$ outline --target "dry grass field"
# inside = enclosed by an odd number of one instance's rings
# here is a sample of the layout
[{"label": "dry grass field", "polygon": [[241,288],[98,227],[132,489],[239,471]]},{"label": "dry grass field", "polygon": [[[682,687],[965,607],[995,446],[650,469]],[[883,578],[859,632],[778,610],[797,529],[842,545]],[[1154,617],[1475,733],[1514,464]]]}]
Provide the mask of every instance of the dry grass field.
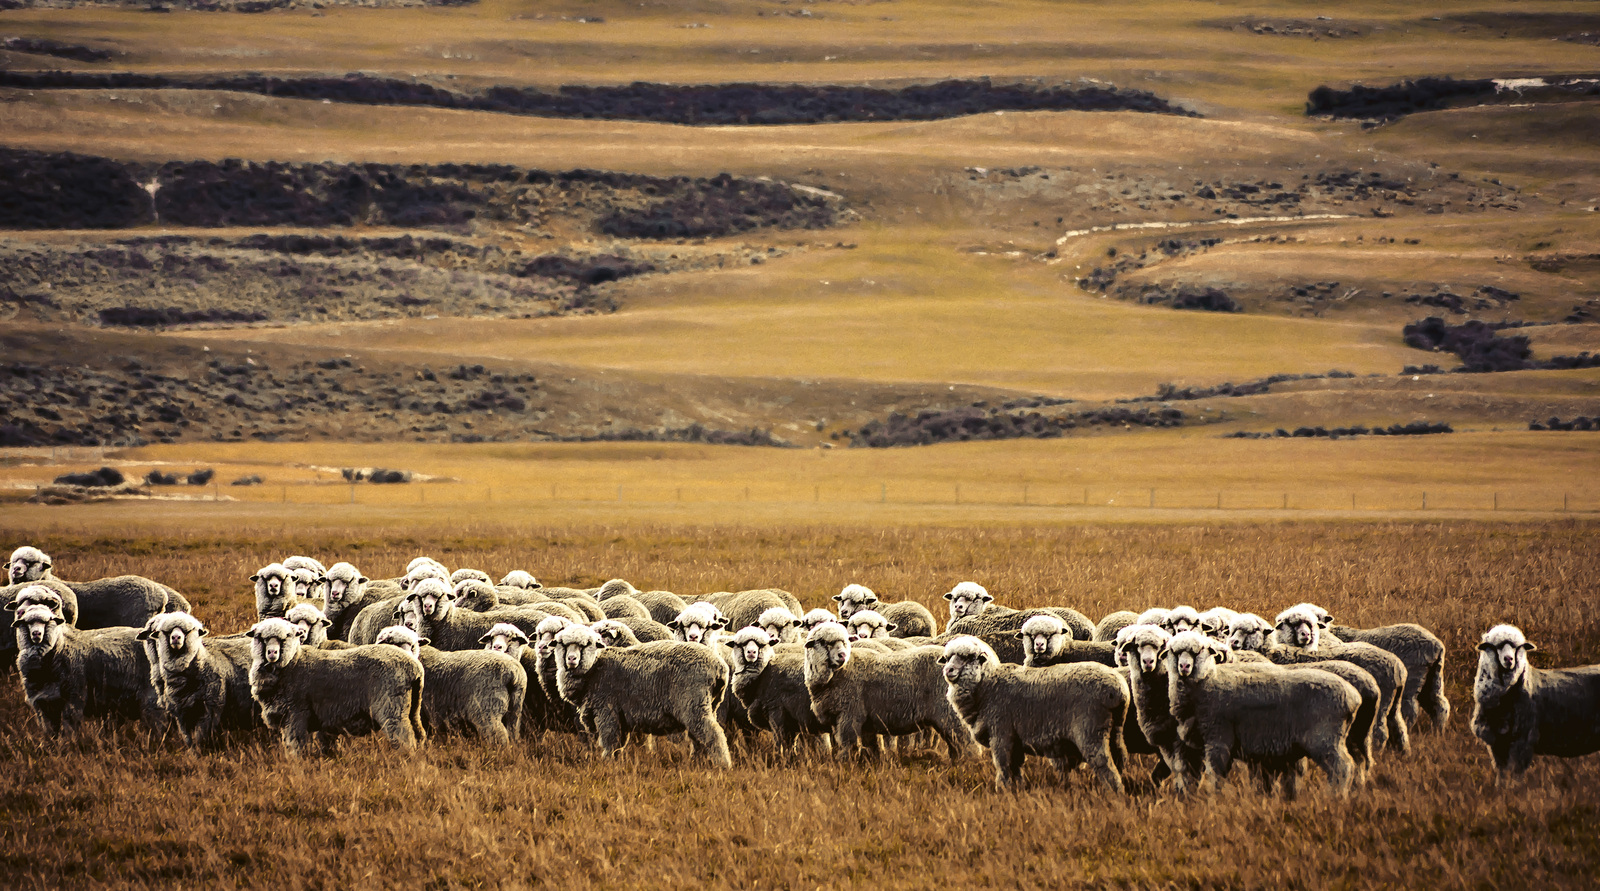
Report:
[{"label": "dry grass field", "polygon": [[[1600,15],[1568,0],[1465,0],[1442,7],[1364,0],[1324,9],[1280,0],[1098,4],[1047,0],[508,0],[403,8],[304,3],[253,14],[66,0],[0,0],[0,72],[339,79],[352,72],[457,92],[654,83],[907,87],[954,78],[1143,90],[1194,114],[1010,110],[939,119],[712,127],[299,99],[220,90],[0,88],[0,152],[45,170],[38,153],[77,152],[171,197],[174,169],[299,171],[291,201],[221,177],[219,205],[315,207],[303,183],[348,164],[421,197],[334,226],[280,214],[269,224],[176,225],[136,213],[124,229],[0,230],[0,254],[95,258],[59,290],[0,266],[0,447],[0,480],[0,552],[34,543],[71,579],[137,572],[177,587],[216,633],[243,630],[253,618],[248,574],[292,552],[354,562],[374,578],[398,574],[413,555],[582,586],[617,577],[686,594],[776,585],[819,607],[849,581],[935,607],[954,582],[975,578],[1011,607],[1064,603],[1089,614],[1183,602],[1268,613],[1311,599],[1356,626],[1415,620],[1446,641],[1451,726],[1378,763],[1372,785],[1339,802],[1312,779],[1298,802],[1261,798],[1242,778],[1212,797],[1178,797],[1149,783],[1150,759],[1132,758],[1127,799],[1030,763],[1022,792],[997,795],[986,756],[951,765],[939,750],[911,746],[877,764],[779,757],[766,739],[736,741],[732,771],[716,773],[671,741],[603,763],[575,737],[538,734],[501,753],[447,738],[406,756],[374,739],[344,740],[333,758],[295,762],[263,736],[197,755],[131,727],[96,726],[78,741],[45,739],[9,673],[0,686],[0,887],[1201,888],[1592,888],[1600,856],[1594,757],[1544,760],[1506,789],[1468,729],[1477,636],[1502,620],[1527,631],[1539,666],[1600,662],[1600,624],[1590,608],[1600,563],[1600,432],[1529,430],[1547,418],[1600,418],[1600,367],[1403,375],[1404,366],[1457,366],[1457,355],[1407,347],[1402,327],[1427,317],[1515,326],[1535,363],[1600,351],[1600,156],[1594,95],[1538,102],[1502,89],[1484,106],[1424,110],[1384,123],[1305,116],[1310,91],[1424,78],[1526,78],[1600,71]],[[766,194],[825,196],[833,225],[788,229],[732,200],[718,216],[755,222],[690,238],[608,233],[598,221],[618,205],[639,211],[665,182],[595,185],[614,173],[674,178],[712,195],[723,172]],[[1011,404],[1064,412],[1180,411],[1180,427],[1086,424],[1055,438],[848,449],[852,433],[899,413],[994,413]],[[153,487],[141,497],[58,507],[26,501],[60,474],[107,465],[130,477],[213,468],[217,485]],[[487,187],[455,168],[403,165],[508,165],[528,171],[605,170],[500,196],[468,213],[394,224],[395,214]],[[439,243],[420,259],[363,247],[335,259],[238,245],[332,238]],[[799,448],[561,440],[685,431],[770,435]],[[533,257],[654,268],[590,282],[518,278]],[[1227,433],[1449,423],[1449,435],[1223,438]],[[124,324],[95,312],[145,300],[191,313],[170,324]],[[409,485],[347,484],[340,468],[385,467],[422,475]],[[1174,307],[1215,290],[1214,312]]]},{"label": "dry grass field", "polygon": [[[82,531],[31,535],[70,577],[135,570],[182,588],[218,632],[245,626],[253,610],[244,576],[266,560],[296,551],[353,560],[374,576],[397,572],[418,552],[497,573],[524,566],[553,581],[590,585],[613,575],[682,592],[780,583],[814,606],[850,580],[934,606],[953,580],[980,578],[1008,604],[1072,603],[1091,615],[1149,603],[1225,603],[1266,613],[1309,597],[1357,625],[1414,619],[1437,631],[1450,649],[1446,688],[1456,713],[1444,733],[1418,733],[1410,757],[1383,756],[1370,786],[1343,802],[1326,798],[1314,780],[1298,802],[1263,800],[1240,780],[1214,796],[1184,799],[1149,787],[1147,757],[1130,760],[1133,795],[1113,801],[1080,770],[1062,788],[1043,764],[1029,764],[1023,792],[996,794],[986,760],[949,764],[939,750],[915,748],[877,764],[836,763],[816,755],[779,759],[764,739],[736,743],[734,770],[718,774],[671,742],[603,764],[573,738],[549,734],[494,753],[462,740],[438,740],[408,757],[373,739],[346,740],[332,759],[293,763],[265,739],[234,739],[218,752],[193,755],[128,728],[99,728],[70,744],[43,739],[11,684],[0,695],[0,760],[8,779],[0,820],[8,887],[223,885],[227,886],[628,887],[642,884],[717,887],[1396,887],[1588,887],[1596,861],[1592,759],[1538,761],[1525,779],[1505,790],[1493,787],[1489,759],[1468,733],[1473,643],[1495,621],[1517,621],[1539,645],[1538,665],[1600,660],[1600,629],[1583,599],[1597,567],[1592,520],[1502,524],[1469,522],[1226,523],[911,526],[849,522],[697,525],[630,520],[502,525],[485,514],[477,522],[310,530],[293,522],[216,523],[105,518]],[[8,515],[7,538],[23,535]]]}]

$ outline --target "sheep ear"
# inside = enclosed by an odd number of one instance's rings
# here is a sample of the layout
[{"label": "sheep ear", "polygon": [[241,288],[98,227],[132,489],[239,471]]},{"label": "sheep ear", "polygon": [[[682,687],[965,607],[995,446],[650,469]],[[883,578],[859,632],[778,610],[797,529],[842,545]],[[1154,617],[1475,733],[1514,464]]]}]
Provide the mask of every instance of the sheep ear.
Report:
[{"label": "sheep ear", "polygon": [[1319,619],[1318,623],[1319,627],[1325,629],[1329,627],[1333,620],[1331,616],[1325,618]]},{"label": "sheep ear", "polygon": [[11,600],[0,607],[0,609],[12,612],[16,611],[19,605],[19,600]]},{"label": "sheep ear", "polygon": [[152,627],[146,626],[136,634],[136,639],[141,641],[148,640],[153,636],[154,630]]},{"label": "sheep ear", "polygon": [[1014,632],[1014,637],[1018,639],[1026,639],[1028,636],[1021,631]]},{"label": "sheep ear", "polygon": [[299,639],[304,640],[308,637],[308,630],[302,627],[296,626],[296,635]]},{"label": "sheep ear", "polygon": [[252,627],[245,632],[245,635],[253,639],[258,637],[256,629]]},{"label": "sheep ear", "polygon": [[1488,642],[1480,642],[1477,647],[1479,651],[1492,652],[1498,650],[1497,646]]},{"label": "sheep ear", "polygon": [[894,623],[889,623],[885,626],[887,631],[892,631],[896,630],[899,626]]},{"label": "sheep ear", "polygon": [[326,618],[321,619],[319,624],[324,627],[331,627],[333,623],[332,621]]},{"label": "sheep ear", "polygon": [[356,582],[360,584],[365,584],[370,581],[368,577],[362,576],[357,576]]},{"label": "sheep ear", "polygon": [[734,640],[730,638],[722,642],[730,648],[734,649],[738,649],[739,645]]},{"label": "sheep ear", "polygon": [[842,602],[843,598],[842,594],[840,595],[834,595],[831,599],[837,602]]},{"label": "sheep ear", "polygon": [[943,595],[943,599],[949,600],[953,600],[953,592],[948,592]]},{"label": "sheep ear", "polygon": [[256,582],[260,580],[261,577],[259,573],[257,574],[252,574],[249,578],[252,582]]},{"label": "sheep ear", "polygon": [[209,635],[209,630],[203,625],[198,629],[198,634],[203,637]]},{"label": "sheep ear", "polygon": [[429,638],[424,637],[420,637],[418,640],[418,647],[430,645],[431,641]]},{"label": "sheep ear", "polygon": [[490,643],[495,635],[486,633],[478,639],[478,643],[485,645]]},{"label": "sheep ear", "polygon": [[1520,647],[1525,651],[1529,651],[1529,652],[1537,650],[1537,647],[1531,642],[1524,642]]},{"label": "sheep ear", "polygon": [[993,595],[986,594],[982,595],[981,600],[985,602],[992,602],[994,599]]},{"label": "sheep ear", "polygon": [[936,662],[943,664],[947,662],[950,657],[946,654],[942,654],[936,658]]}]

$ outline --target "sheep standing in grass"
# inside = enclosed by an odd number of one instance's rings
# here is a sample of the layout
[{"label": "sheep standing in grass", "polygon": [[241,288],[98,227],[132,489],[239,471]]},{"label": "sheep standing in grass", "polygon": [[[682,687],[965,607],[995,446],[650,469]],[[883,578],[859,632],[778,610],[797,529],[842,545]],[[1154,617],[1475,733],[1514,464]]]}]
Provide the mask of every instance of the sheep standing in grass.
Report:
[{"label": "sheep standing in grass", "polygon": [[948,685],[947,697],[978,743],[989,747],[995,765],[997,789],[1008,790],[1019,780],[1025,753],[1052,759],[1064,784],[1072,768],[1085,761],[1111,792],[1122,794],[1123,731],[1130,695],[1126,681],[1114,669],[1094,664],[1068,665],[1032,670],[1000,662],[993,650],[977,638],[962,635],[947,643],[937,661],[944,664],[943,675]]},{"label": "sheep standing in grass", "polygon": [[603,606],[608,599],[618,596],[628,596],[642,605],[648,610],[652,619],[663,624],[670,623],[689,603],[671,592],[661,591],[640,591],[624,579],[611,579],[599,588],[594,596]]},{"label": "sheep standing in grass", "polygon": [[[946,633],[951,632],[955,621],[966,617],[980,615],[991,609],[994,599],[983,586],[971,581],[964,581],[957,584],[948,592],[942,596],[949,601]],[[998,612],[1010,612],[1003,608],[995,607]]]},{"label": "sheep standing in grass", "polygon": [[1114,668],[1118,666],[1115,644],[1110,642],[1074,640],[1064,622],[1054,615],[1042,614],[1030,617],[1016,634],[1022,645],[1024,653],[1023,666],[1039,667],[1082,662],[1092,662]]},{"label": "sheep standing in grass", "polygon": [[302,641],[305,646],[320,647],[329,641],[328,630],[332,623],[319,608],[310,603],[299,603],[288,610],[282,617],[302,630]]},{"label": "sheep standing in grass", "polygon": [[296,555],[285,559],[280,563],[292,572],[296,580],[295,595],[304,600],[320,600],[325,602],[325,585],[327,569],[321,562],[306,556]]},{"label": "sheep standing in grass", "polygon": [[649,610],[641,603],[633,597],[626,595],[615,595],[599,603],[600,608],[605,618],[618,619],[641,619],[654,620]]},{"label": "sheep standing in grass", "polygon": [[729,620],[713,605],[705,602],[696,602],[689,605],[667,625],[672,629],[677,640],[711,647],[717,643],[717,632],[728,625]]},{"label": "sheep standing in grass", "polygon": [[1090,641],[1114,642],[1119,632],[1124,628],[1137,623],[1138,615],[1130,611],[1120,610],[1106,615],[1095,627]]},{"label": "sheep standing in grass", "polygon": [[29,582],[64,586],[72,592],[69,622],[81,629],[124,627],[141,627],[153,616],[171,608],[188,611],[190,606],[183,596],[168,586],[140,576],[125,575],[84,582],[61,580],[52,575],[52,558],[37,548],[23,545],[13,552],[7,568],[9,582],[14,585]]},{"label": "sheep standing in grass", "polygon": [[530,573],[520,569],[508,572],[497,584],[501,587],[507,587],[531,590],[541,588],[542,584]]},{"label": "sheep standing in grass", "polygon": [[851,646],[848,630],[838,623],[824,623],[809,634],[806,643],[805,679],[815,717],[831,731],[842,755],[852,755],[860,745],[876,755],[879,735],[908,735],[923,729],[935,730],[945,742],[952,762],[959,760],[971,748],[971,736],[945,695],[938,648],[920,647],[905,652],[880,654]]},{"label": "sheep standing in grass", "polygon": [[1186,790],[1200,774],[1199,753],[1184,749],[1178,733],[1178,722],[1171,713],[1170,683],[1165,656],[1166,645],[1172,636],[1156,624],[1137,624],[1123,629],[1115,645],[1127,667],[1133,708],[1140,733],[1147,745],[1157,751],[1161,761],[1152,777],[1157,782],[1172,774],[1180,790]]},{"label": "sheep standing in grass", "polygon": [[255,601],[258,618],[282,618],[289,608],[296,604],[298,600],[295,595],[295,581],[293,571],[279,563],[274,562],[260,568],[249,578],[254,585]]},{"label": "sheep standing in grass", "polygon": [[1497,784],[1529,768],[1534,755],[1575,757],[1600,751],[1600,665],[1555,669],[1539,669],[1530,665],[1526,655],[1537,648],[1513,625],[1497,625],[1484,634],[1479,645],[1479,663],[1474,683],[1475,706],[1472,721],[1473,734],[1488,748],[1497,769]]},{"label": "sheep standing in grass", "polygon": [[758,729],[771,732],[778,752],[790,752],[799,736],[807,733],[823,739],[830,730],[813,715],[804,672],[805,655],[802,647],[784,644],[781,650],[768,632],[756,626],[743,628],[724,643],[732,653],[731,693],[743,708],[750,723]]},{"label": "sheep standing in grass", "polygon": [[250,691],[251,641],[243,637],[204,641],[208,631],[200,621],[186,612],[171,612],[155,617],[140,634],[157,652],[152,674],[159,674],[162,704],[191,748],[206,749],[217,742],[221,731],[254,729],[262,725],[259,709]]},{"label": "sheep standing in grass", "polygon": [[1199,614],[1197,630],[1218,641],[1225,641],[1229,634],[1232,623],[1240,614],[1233,610],[1218,606]]},{"label": "sheep standing in grass", "polygon": [[324,577],[325,585],[324,611],[331,624],[328,630],[328,637],[342,640],[347,639],[352,624],[362,608],[369,602],[370,580],[349,562],[339,562],[329,567]]},{"label": "sheep standing in grass", "polygon": [[1093,633],[1093,626],[1082,614],[1068,608],[1044,607],[1019,611],[1015,610],[993,611],[974,616],[969,616],[952,622],[944,637],[946,641],[956,635],[972,635],[984,639],[1004,661],[1021,664],[1025,657],[1018,634],[1027,622],[1038,616],[1051,616],[1060,621],[1074,640],[1088,642]]},{"label": "sheep standing in grass", "polygon": [[866,610],[872,610],[883,616],[894,627],[892,636],[901,638],[914,637],[930,637],[938,633],[937,620],[926,607],[914,601],[883,602],[871,589],[859,584],[846,585],[833,599],[838,603],[838,616],[841,621],[850,619],[855,613]]},{"label": "sheep standing in grass", "polygon": [[480,640],[486,649],[502,653],[514,659],[519,659],[530,640],[527,634],[515,626],[505,623],[497,623]]},{"label": "sheep standing in grass", "polygon": [[324,753],[330,753],[336,733],[362,734],[378,730],[395,745],[408,750],[427,738],[421,715],[424,670],[421,662],[392,646],[364,646],[341,650],[322,650],[303,646],[299,628],[283,619],[271,618],[258,622],[246,634],[252,641],[252,659],[249,674],[251,690],[267,726],[279,733],[288,752],[295,757],[306,752],[315,734]]},{"label": "sheep standing in grass", "polygon": [[820,625],[831,622],[837,623],[840,619],[828,610],[818,608],[808,611],[801,616],[797,629],[798,635],[802,640],[806,637]]},{"label": "sheep standing in grass", "polygon": [[592,623],[588,626],[599,635],[606,646],[611,648],[635,646],[643,641],[625,624],[619,621],[607,619]]},{"label": "sheep standing in grass", "polygon": [[1407,668],[1407,684],[1401,698],[1401,715],[1409,727],[1415,727],[1419,710],[1430,717],[1435,731],[1442,731],[1448,724],[1452,709],[1443,689],[1442,676],[1446,650],[1442,641],[1425,627],[1412,623],[1402,623],[1365,629],[1330,624],[1325,629],[1334,639],[1347,643],[1367,643],[1394,654]]},{"label": "sheep standing in grass", "polygon": [[425,672],[422,699],[422,718],[429,734],[470,731],[487,744],[508,745],[519,737],[528,677],[524,668],[516,658],[489,649],[451,652],[438,651],[410,630],[399,626],[390,626],[379,633],[377,643],[398,647],[422,663]]},{"label": "sheep standing in grass", "polygon": [[621,649],[607,649],[596,633],[585,625],[570,625],[555,636],[558,688],[563,699],[576,709],[582,727],[592,735],[603,757],[611,757],[621,748],[630,733],[662,735],[684,732],[715,765],[724,769],[732,767],[725,736],[715,716],[728,686],[728,671],[721,658],[704,646],[677,641],[663,641]]},{"label": "sheep standing in grass", "polygon": [[1176,634],[1166,645],[1170,706],[1184,744],[1204,752],[1200,788],[1215,788],[1228,774],[1235,759],[1259,764],[1275,770],[1288,770],[1301,758],[1309,758],[1323,770],[1334,793],[1348,796],[1356,768],[1346,747],[1350,729],[1360,705],[1360,696],[1348,683],[1326,672],[1286,672],[1261,666],[1218,664],[1218,655],[1227,652],[1222,645],[1195,631]]},{"label": "sheep standing in grass", "polygon": [[798,644],[801,638],[800,619],[792,612],[786,608],[772,608],[762,613],[755,625],[768,633],[773,644]]},{"label": "sheep standing in grass", "polygon": [[[1364,643],[1347,643],[1326,644],[1319,639],[1322,621],[1310,605],[1302,605],[1283,611],[1276,619],[1273,642],[1258,651],[1277,664],[1307,663],[1333,659],[1351,662],[1367,670],[1378,684],[1381,692],[1380,723],[1374,732],[1374,746],[1405,753],[1410,751],[1408,727],[1402,715],[1401,700],[1409,680],[1405,664],[1392,653]],[[1246,621],[1241,617],[1236,624]]]},{"label": "sheep standing in grass", "polygon": [[1200,614],[1193,606],[1181,605],[1166,611],[1159,624],[1170,634],[1175,636],[1183,632],[1199,630],[1200,622]]},{"label": "sheep standing in grass", "polygon": [[85,720],[109,716],[143,720],[153,732],[167,723],[151,675],[145,643],[137,637],[143,630],[129,627],[85,631],[70,626],[47,605],[34,604],[20,610],[13,621],[19,652],[17,664],[26,701],[50,735],[75,734]]}]

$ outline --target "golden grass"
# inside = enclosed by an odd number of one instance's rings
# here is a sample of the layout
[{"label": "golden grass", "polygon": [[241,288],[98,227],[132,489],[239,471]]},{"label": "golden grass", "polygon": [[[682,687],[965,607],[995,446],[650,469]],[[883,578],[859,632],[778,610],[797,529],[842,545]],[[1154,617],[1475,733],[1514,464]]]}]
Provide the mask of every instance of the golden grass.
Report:
[{"label": "golden grass", "polygon": [[1539,665],[1600,660],[1600,622],[1577,594],[1598,569],[1594,523],[1308,523],[916,528],[845,523],[700,527],[650,523],[481,526],[423,535],[240,525],[226,531],[113,525],[32,536],[70,577],[138,571],[184,589],[217,631],[242,627],[252,611],[244,576],[262,563],[295,551],[352,560],[374,576],[395,573],[418,552],[496,572],[524,566],[553,581],[587,584],[615,575],[685,593],[779,583],[815,606],[849,580],[933,605],[955,579],[978,578],[1008,604],[1071,603],[1094,616],[1128,605],[1220,602],[1265,613],[1310,598],[1357,625],[1414,619],[1437,631],[1450,649],[1446,686],[1456,714],[1445,734],[1418,734],[1411,757],[1381,756],[1373,784],[1344,802],[1326,800],[1313,779],[1299,802],[1263,801],[1239,777],[1218,795],[1185,800],[1149,787],[1147,756],[1131,759],[1132,797],[1112,801],[1080,771],[1062,788],[1043,764],[1030,764],[1021,793],[995,794],[986,759],[948,765],[941,753],[913,748],[880,764],[838,764],[807,754],[796,764],[774,758],[765,740],[736,744],[734,770],[714,773],[671,742],[603,764],[573,738],[547,735],[498,754],[459,740],[437,740],[408,757],[369,738],[344,741],[334,759],[289,763],[271,741],[238,738],[216,753],[189,754],[130,729],[98,729],[76,744],[43,739],[12,684],[0,693],[0,762],[7,774],[0,825],[8,887],[104,885],[533,887],[1155,887],[1588,887],[1600,856],[1589,759],[1542,759],[1508,795],[1492,789],[1490,760],[1468,733],[1472,642],[1493,622],[1516,621],[1540,646]]}]

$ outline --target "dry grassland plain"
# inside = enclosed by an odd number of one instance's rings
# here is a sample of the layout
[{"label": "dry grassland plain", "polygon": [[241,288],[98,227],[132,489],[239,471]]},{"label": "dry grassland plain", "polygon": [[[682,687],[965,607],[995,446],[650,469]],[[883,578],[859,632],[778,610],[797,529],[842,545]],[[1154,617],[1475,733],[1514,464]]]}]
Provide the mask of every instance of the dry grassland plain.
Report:
[{"label": "dry grassland plain", "polygon": [[[1191,602],[1265,613],[1311,599],[1355,626],[1415,620],[1446,641],[1450,727],[1417,734],[1410,756],[1381,756],[1370,786],[1339,802],[1310,779],[1299,801],[1265,799],[1241,779],[1214,795],[1183,798],[1149,783],[1150,759],[1130,759],[1131,796],[1112,801],[1080,771],[1063,783],[1032,762],[1022,792],[994,793],[989,762],[912,745],[876,764],[778,756],[765,738],[735,742],[733,771],[715,773],[671,741],[603,763],[575,737],[535,734],[504,753],[446,738],[406,755],[370,738],[344,740],[333,758],[296,762],[259,736],[198,755],[132,727],[95,726],[78,741],[46,739],[9,674],[0,692],[0,887],[980,887],[1591,888],[1600,857],[1594,757],[1539,760],[1524,779],[1501,789],[1468,726],[1477,636],[1498,621],[1522,626],[1542,667],[1600,662],[1600,623],[1591,607],[1600,560],[1600,431],[1529,431],[1530,420],[1600,416],[1600,368],[1402,375],[1405,365],[1457,365],[1456,356],[1406,346],[1401,327],[1423,318],[1524,323],[1533,361],[1600,351],[1600,156],[1594,97],[1427,110],[1377,125],[1304,116],[1310,90],[1424,77],[1523,78],[1596,72],[1600,16],[1578,3],[1468,1],[1433,7],[1363,0],[1323,9],[1287,2],[881,2],[502,0],[424,8],[287,7],[254,14],[93,4],[16,7],[0,2],[0,72],[389,77],[455,90],[658,82],[905,86],[958,77],[1143,89],[1198,114],[1007,111],[936,120],[721,126],[564,119],[167,89],[0,89],[0,149],[88,154],[154,166],[175,161],[508,165],[695,177],[767,177],[840,196],[838,225],[678,239],[621,238],[577,225],[574,207],[516,225],[486,218],[436,228],[280,226],[0,232],[0,250],[95,248],[132,236],[434,238],[534,255],[656,257],[663,270],[593,286],[601,312],[533,318],[451,316],[112,329],[51,318],[37,292],[0,286],[8,427],[69,405],[68,372],[141,393],[133,373],[202,378],[206,354],[270,369],[355,367],[405,378],[474,364],[543,381],[538,422],[503,422],[504,441],[469,442],[486,418],[461,411],[402,421],[305,404],[244,417],[208,383],[221,424],[198,412],[159,435],[149,413],[91,444],[82,436],[0,454],[0,550],[34,543],[71,579],[139,572],[183,591],[215,634],[243,630],[253,619],[248,574],[293,552],[353,562],[374,578],[398,574],[414,555],[582,587],[616,577],[685,594],[777,585],[816,607],[851,581],[943,611],[942,591],[975,578],[1011,607],[1066,603],[1089,614]],[[848,449],[849,432],[894,413],[1067,399],[1066,410],[1181,409],[1183,427],[1075,429],[1058,438]],[[57,474],[108,464],[130,476],[214,467],[218,486],[156,490],[164,497],[57,506],[24,502]],[[661,442],[551,442],[552,437],[687,427],[768,431],[800,449]],[[1446,436],[1224,439],[1224,433],[1448,422]],[[1121,405],[1115,400],[1336,369],[1355,376],[1281,381],[1262,392]],[[344,483],[340,467],[404,468],[431,479],[393,487]],[[1186,289],[1226,291],[1242,312],[1175,310],[1169,297]],[[109,51],[98,63],[40,54],[10,37]],[[192,309],[250,310],[238,294],[210,293]],[[278,436],[274,413],[293,413],[294,436]]]}]

